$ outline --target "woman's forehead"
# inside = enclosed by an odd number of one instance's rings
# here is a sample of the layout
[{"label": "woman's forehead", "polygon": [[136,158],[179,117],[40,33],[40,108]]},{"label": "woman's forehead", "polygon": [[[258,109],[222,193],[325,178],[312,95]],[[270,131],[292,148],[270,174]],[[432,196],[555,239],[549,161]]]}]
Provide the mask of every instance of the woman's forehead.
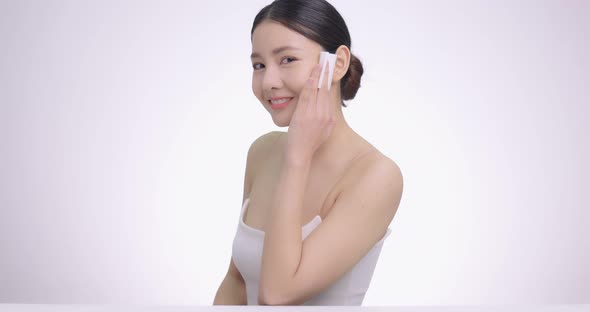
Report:
[{"label": "woman's forehead", "polygon": [[314,42],[302,35],[294,31],[279,23],[270,21],[266,21],[259,24],[254,31],[252,38],[252,51],[254,56],[258,56],[262,54],[272,54],[273,51],[283,47],[289,47],[302,50],[300,52],[313,48]]}]

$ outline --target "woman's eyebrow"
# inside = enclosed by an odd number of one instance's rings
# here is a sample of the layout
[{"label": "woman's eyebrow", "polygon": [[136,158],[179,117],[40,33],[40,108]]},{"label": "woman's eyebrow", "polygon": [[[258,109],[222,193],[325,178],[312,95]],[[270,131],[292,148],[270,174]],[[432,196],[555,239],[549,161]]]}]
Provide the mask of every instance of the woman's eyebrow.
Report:
[{"label": "woman's eyebrow", "polygon": [[[275,48],[272,52],[273,55],[275,55],[282,52],[286,50],[303,50],[300,48],[298,48],[290,46],[283,46],[281,47]],[[251,54],[251,59],[253,58],[260,57],[260,54],[255,52]]]}]

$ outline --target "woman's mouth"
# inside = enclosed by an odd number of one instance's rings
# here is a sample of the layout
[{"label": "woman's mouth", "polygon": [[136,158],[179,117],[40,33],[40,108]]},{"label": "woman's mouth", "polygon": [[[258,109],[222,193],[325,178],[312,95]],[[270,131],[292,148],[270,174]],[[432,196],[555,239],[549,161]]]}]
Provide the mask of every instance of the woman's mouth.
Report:
[{"label": "woman's mouth", "polygon": [[267,101],[269,102],[272,109],[280,109],[286,107],[291,102],[293,98],[280,98],[282,99],[271,100]]}]

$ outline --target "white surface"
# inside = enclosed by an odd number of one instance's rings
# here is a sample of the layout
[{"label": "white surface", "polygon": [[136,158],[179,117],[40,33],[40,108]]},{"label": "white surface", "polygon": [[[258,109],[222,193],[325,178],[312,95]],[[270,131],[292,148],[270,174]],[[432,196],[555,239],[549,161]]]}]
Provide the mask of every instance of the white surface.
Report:
[{"label": "white surface", "polygon": [[[277,128],[251,92],[250,28],[256,12],[271,1],[55,1],[5,0],[0,3],[0,302],[57,303],[133,303],[210,305],[228,265],[241,204],[245,156],[250,143],[261,134]],[[384,246],[364,306],[517,303],[587,303],[590,299],[590,238],[588,231],[589,122],[589,1],[343,1],[331,1],[349,24],[354,52],[366,66],[361,89],[344,113],[353,128],[400,165],[406,181],[401,206],[391,226],[393,232]]]},{"label": "white surface", "polygon": [[400,312],[558,312],[565,311],[569,312],[588,311],[590,305],[494,305],[488,306],[484,305],[468,306],[415,306],[369,307],[331,306],[149,306],[145,305],[141,306],[117,305],[32,305],[28,304],[12,305],[6,305],[0,304],[0,311],[21,312],[58,312],[71,311],[122,312],[129,312],[133,311],[140,312],[146,311],[157,312],[177,312],[232,311],[305,311],[311,312],[315,311],[348,312],[362,311],[383,312],[389,311]]}]

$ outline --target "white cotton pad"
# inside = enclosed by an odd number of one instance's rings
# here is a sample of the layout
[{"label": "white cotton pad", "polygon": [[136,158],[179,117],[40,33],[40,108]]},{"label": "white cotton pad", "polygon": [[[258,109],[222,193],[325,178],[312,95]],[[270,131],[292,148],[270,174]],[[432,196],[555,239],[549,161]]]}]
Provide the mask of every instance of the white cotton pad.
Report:
[{"label": "white cotton pad", "polygon": [[331,81],[328,85],[328,90],[330,90],[331,86],[331,82],[335,68],[335,64],[337,57],[336,55],[328,52],[323,51],[325,52],[321,52],[320,57],[320,63],[322,66],[319,80],[318,84],[318,88],[321,88],[321,86],[324,76],[326,68],[327,66],[328,68],[328,81]]},{"label": "white cotton pad", "polygon": [[320,75],[318,83],[318,88],[321,88],[321,84],[323,80],[324,75],[326,66],[326,57],[329,52],[321,52],[320,55],[320,60],[321,68]]}]

